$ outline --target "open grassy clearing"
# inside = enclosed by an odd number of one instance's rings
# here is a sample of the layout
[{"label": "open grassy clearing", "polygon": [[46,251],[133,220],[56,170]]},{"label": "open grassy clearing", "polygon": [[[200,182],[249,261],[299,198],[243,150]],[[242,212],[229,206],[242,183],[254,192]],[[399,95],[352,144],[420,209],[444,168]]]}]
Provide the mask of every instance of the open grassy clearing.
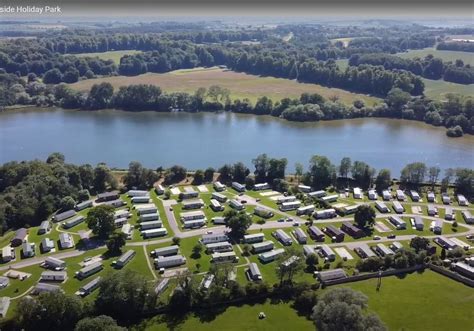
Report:
[{"label": "open grassy clearing", "polygon": [[339,89],[329,88],[314,84],[309,84],[299,83],[293,80],[269,77],[263,77],[235,72],[215,67],[212,68],[198,68],[190,70],[179,70],[163,74],[149,73],[131,77],[121,76],[84,80],[77,83],[71,84],[71,88],[82,91],[89,91],[92,85],[103,82],[110,82],[116,90],[121,86],[133,84],[152,84],[160,86],[165,91],[174,92],[176,91],[192,93],[201,87],[207,88],[213,85],[218,85],[230,90],[232,99],[240,98],[238,99],[248,98],[254,103],[260,96],[266,96],[271,98],[276,101],[286,97],[298,97],[303,93],[318,93],[327,98],[335,96],[339,97],[340,101],[349,104],[358,99],[363,100],[368,106],[381,101],[380,99],[360,94],[353,93]]},{"label": "open grassy clearing", "polygon": [[415,50],[410,50],[406,52],[400,53],[395,54],[402,58],[407,58],[412,59],[417,57],[419,58],[423,58],[431,54],[435,57],[443,60],[444,61],[450,61],[454,63],[457,59],[460,59],[466,64],[474,65],[474,55],[471,53],[459,51],[441,50],[437,50],[434,48],[427,48],[423,49]]},{"label": "open grassy clearing", "polygon": [[430,80],[422,78],[425,85],[425,91],[424,93],[426,96],[435,100],[444,100],[447,93],[454,93],[459,94],[465,96],[470,96],[474,95],[474,85],[470,84],[470,85],[459,84],[443,81],[445,80]]},{"label": "open grassy clearing", "polygon": [[71,54],[80,57],[94,57],[98,58],[102,60],[113,60],[115,64],[119,64],[122,57],[126,55],[131,55],[139,53],[141,53],[141,51],[133,50],[121,50],[119,51],[111,51],[99,53],[89,53],[75,54]]}]

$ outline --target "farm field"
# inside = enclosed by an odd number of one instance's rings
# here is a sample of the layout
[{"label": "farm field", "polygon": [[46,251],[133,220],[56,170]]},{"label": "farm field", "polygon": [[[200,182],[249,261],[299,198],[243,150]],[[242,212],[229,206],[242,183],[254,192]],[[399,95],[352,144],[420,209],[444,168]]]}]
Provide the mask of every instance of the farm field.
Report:
[{"label": "farm field", "polygon": [[444,61],[450,61],[455,62],[455,60],[460,59],[466,64],[474,65],[474,57],[471,53],[458,51],[438,50],[434,48],[427,48],[423,49],[415,50],[410,50],[406,52],[400,53],[395,54],[402,58],[410,58],[410,59],[418,57],[423,58],[430,54],[437,58],[441,58]]},{"label": "farm field", "polygon": [[187,92],[191,93],[202,87],[208,88],[213,85],[218,85],[230,90],[232,99],[241,98],[239,99],[248,98],[254,103],[260,96],[267,96],[276,101],[286,97],[298,97],[303,93],[318,93],[327,98],[337,96],[341,102],[349,104],[358,99],[364,100],[367,105],[372,105],[380,101],[380,99],[366,95],[353,93],[339,89],[329,88],[314,84],[309,84],[299,83],[293,80],[270,77],[263,77],[235,72],[215,67],[212,68],[198,68],[189,70],[179,70],[163,74],[151,73],[130,77],[121,76],[100,78],[81,81],[70,85],[74,89],[82,91],[89,91],[92,85],[103,82],[110,82],[116,90],[121,86],[133,84],[152,84],[160,86],[164,91],[175,92]]},{"label": "farm field", "polygon": [[91,53],[71,54],[80,57],[96,57],[103,60],[113,60],[115,64],[119,64],[120,62],[121,57],[125,55],[131,55],[139,53],[141,53],[141,51],[131,50],[122,50],[120,51],[111,51],[99,53]]}]

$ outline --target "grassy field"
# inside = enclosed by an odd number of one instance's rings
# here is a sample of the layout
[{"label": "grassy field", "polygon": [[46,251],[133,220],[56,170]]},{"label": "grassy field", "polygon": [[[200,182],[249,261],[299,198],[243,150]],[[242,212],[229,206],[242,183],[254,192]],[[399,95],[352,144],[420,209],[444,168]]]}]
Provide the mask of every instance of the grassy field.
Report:
[{"label": "grassy field", "polygon": [[139,53],[141,53],[141,51],[131,50],[123,50],[119,51],[111,51],[99,53],[92,53],[72,54],[78,57],[96,57],[103,60],[113,60],[115,64],[119,64],[120,62],[121,57],[125,56],[126,55],[131,55]]},{"label": "grassy field", "polygon": [[429,80],[422,78],[425,85],[425,95],[433,99],[438,100],[443,100],[448,93],[455,93],[466,96],[470,96],[474,95],[474,85],[467,85],[459,84],[448,82],[441,80]]},{"label": "grassy field", "polygon": [[402,58],[407,58],[411,59],[416,57],[423,58],[431,54],[436,58],[440,58],[444,61],[448,61],[455,62],[455,60],[460,59],[466,64],[474,65],[474,57],[471,53],[458,51],[438,50],[434,48],[427,48],[423,49],[415,50],[410,50],[406,52],[400,53],[395,54]]},{"label": "grassy field", "polygon": [[309,84],[299,83],[293,80],[269,77],[263,77],[234,72],[214,67],[212,68],[198,68],[190,70],[179,70],[163,74],[149,73],[137,76],[129,77],[122,76],[110,77],[86,80],[71,84],[72,88],[82,91],[88,91],[94,83],[109,82],[117,89],[121,86],[133,84],[152,84],[160,86],[163,90],[171,92],[176,91],[192,93],[201,87],[207,88],[213,85],[218,85],[227,88],[231,91],[231,98],[248,98],[254,103],[260,96],[267,96],[275,100],[279,100],[285,97],[299,97],[303,92],[318,93],[327,98],[337,95],[342,102],[349,104],[358,99],[363,100],[368,106],[380,101],[380,99],[360,94],[353,93],[339,89],[329,88],[314,84]]}]

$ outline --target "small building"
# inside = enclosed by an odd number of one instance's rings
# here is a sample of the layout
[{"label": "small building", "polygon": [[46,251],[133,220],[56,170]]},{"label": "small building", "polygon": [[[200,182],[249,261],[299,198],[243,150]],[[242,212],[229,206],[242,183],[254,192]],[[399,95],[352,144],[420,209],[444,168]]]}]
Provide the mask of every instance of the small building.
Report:
[{"label": "small building", "polygon": [[121,255],[119,259],[117,260],[115,264],[115,268],[122,268],[131,261],[136,254],[137,253],[133,250],[128,250],[128,251]]},{"label": "small building", "polygon": [[336,207],[336,209],[340,214],[344,216],[356,213],[359,207],[359,205],[348,205],[350,206],[345,205],[344,206],[338,207]]},{"label": "small building", "polygon": [[310,193],[311,191],[311,187],[309,186],[300,184],[299,186],[298,184],[298,190],[304,193]]},{"label": "small building", "polygon": [[204,290],[208,290],[212,284],[212,281],[213,283],[215,277],[214,274],[208,273],[202,280],[199,287]]},{"label": "small building", "polygon": [[424,223],[421,217],[420,216],[416,216],[413,218],[415,229],[419,231],[423,231],[424,227]]},{"label": "small building", "polygon": [[384,201],[390,201],[392,197],[390,192],[387,190],[383,190],[382,193],[382,197]]},{"label": "small building", "polygon": [[115,200],[119,199],[120,196],[118,191],[110,191],[112,192],[107,192],[101,193],[97,195],[97,201],[99,202],[103,202]]},{"label": "small building", "polygon": [[125,234],[128,240],[132,238],[133,229],[131,225],[127,223],[123,225],[121,229],[121,233]]},{"label": "small building", "polygon": [[331,270],[323,271],[318,272],[317,276],[320,282],[324,284],[324,283],[340,279],[346,278],[347,276],[344,270],[342,269],[335,269]]},{"label": "small building", "polygon": [[142,197],[149,196],[149,192],[145,190],[130,190],[127,192],[127,196],[132,198],[135,197]]},{"label": "small building", "polygon": [[51,257],[47,257],[44,262],[44,266],[49,269],[56,270],[63,270],[66,266],[66,262],[57,258]]},{"label": "small building", "polygon": [[40,277],[40,281],[53,281],[62,282],[66,280],[67,276],[67,272],[63,271],[46,271],[42,272]]},{"label": "small building", "polygon": [[25,241],[22,245],[22,252],[24,257],[26,257],[26,258],[35,256],[35,248],[33,243],[30,243]]},{"label": "small building", "polygon": [[190,209],[198,209],[204,207],[204,201],[201,199],[194,199],[192,200],[184,201],[182,204],[183,209],[189,210]]},{"label": "small building", "polygon": [[433,205],[428,205],[427,208],[427,212],[429,216],[435,216],[438,212],[437,207]]},{"label": "small building", "polygon": [[353,195],[354,199],[361,199],[363,198],[363,194],[361,189],[359,187],[355,187],[354,189],[353,187]]},{"label": "small building", "polygon": [[199,211],[182,212],[180,215],[182,221],[184,222],[194,220],[205,219],[206,217],[205,213],[204,212],[199,210]]},{"label": "small building", "polygon": [[402,190],[398,189],[397,191],[396,189],[396,197],[398,201],[405,201],[406,197],[404,192]]},{"label": "small building", "polygon": [[401,204],[399,201],[394,201],[393,204],[393,209],[396,213],[400,214],[404,212],[405,210],[405,209]]},{"label": "small building", "polygon": [[160,256],[164,256],[177,255],[179,251],[179,246],[177,245],[174,245],[165,247],[161,248],[158,248],[152,251],[151,254],[152,256],[156,257]]},{"label": "small building", "polygon": [[59,235],[59,244],[61,249],[65,249],[74,247],[74,240],[70,234],[65,232],[61,232]]},{"label": "small building", "polygon": [[313,225],[308,228],[308,232],[312,239],[319,242],[323,242],[325,240],[325,236],[323,232],[320,229]]},{"label": "small building", "polygon": [[343,222],[341,226],[341,230],[345,232],[351,236],[352,237],[356,239],[364,237],[365,235],[364,231],[359,228],[353,224],[349,222]]},{"label": "small building", "polygon": [[308,245],[304,245],[303,248],[303,253],[305,257],[306,255],[306,257],[312,254],[316,254],[316,252],[314,246]]},{"label": "small building", "polygon": [[211,243],[206,245],[206,251],[207,251],[211,253],[218,252],[226,252],[233,251],[233,248],[231,243],[227,242],[219,242],[215,243]]},{"label": "small building", "polygon": [[229,201],[229,205],[234,209],[239,210],[243,210],[245,207],[241,202],[236,199],[232,199]]},{"label": "small building", "polygon": [[78,292],[80,296],[84,297],[88,295],[100,286],[101,277],[99,276],[97,277],[80,288]]},{"label": "small building", "polygon": [[335,253],[328,245],[324,244],[319,248],[319,254],[328,261],[333,261],[336,259],[336,255]]},{"label": "small building", "polygon": [[167,288],[169,284],[169,278],[162,278],[160,282],[157,285],[154,290],[157,295],[159,295],[164,292]]},{"label": "small building", "polygon": [[158,195],[163,195],[165,192],[165,188],[160,184],[156,185],[155,184],[154,190],[155,188],[155,193]]},{"label": "small building", "polygon": [[28,232],[26,228],[20,228],[15,232],[15,236],[11,239],[11,246],[16,247],[20,246],[26,239]]},{"label": "small building", "polygon": [[399,217],[397,216],[389,216],[388,220],[397,230],[406,229],[406,222]]},{"label": "small building", "polygon": [[364,244],[361,244],[355,248],[354,249],[355,252],[363,259],[376,256],[374,252],[372,251],[368,245]]},{"label": "small building", "polygon": [[254,210],[254,214],[258,216],[266,219],[270,218],[274,216],[274,213],[270,210],[260,206],[257,206]]},{"label": "small building", "polygon": [[277,202],[279,204],[281,204],[287,202],[292,202],[297,200],[296,196],[292,195],[288,195],[290,196],[282,196],[278,197]]},{"label": "small building", "polygon": [[279,207],[280,210],[283,211],[287,211],[294,210],[298,209],[301,205],[301,201],[300,201],[296,200],[298,201],[286,202],[282,203]]},{"label": "small building", "polygon": [[76,205],[75,207],[76,211],[80,211],[93,206],[93,201],[91,200],[86,200],[88,201],[84,201],[77,204]]},{"label": "small building", "polygon": [[336,211],[334,208],[330,208],[330,209],[321,210],[317,211],[313,214],[313,217],[316,219],[327,219],[332,218],[337,216]]},{"label": "small building", "polygon": [[442,200],[443,204],[448,205],[451,203],[451,199],[449,195],[446,193],[442,193]]},{"label": "small building", "polygon": [[464,195],[460,194],[458,194],[457,197],[458,204],[461,206],[468,206],[468,204],[469,204],[467,199],[466,199]]},{"label": "small building", "polygon": [[182,265],[186,263],[186,259],[184,256],[180,255],[173,255],[171,256],[158,256],[154,261],[156,270],[157,269],[164,268],[169,268],[176,267]]},{"label": "small building", "polygon": [[115,199],[117,200],[113,200],[104,202],[104,206],[105,205],[111,206],[115,208],[119,208],[126,205],[126,204],[123,200],[119,199]]},{"label": "small building", "polygon": [[76,273],[76,277],[79,279],[83,279],[88,277],[96,273],[101,271],[103,268],[103,264],[100,262],[94,262],[82,268],[78,271]]},{"label": "small building", "polygon": [[190,190],[188,191],[179,193],[179,199],[182,200],[196,198],[198,198],[199,194],[199,192],[198,191]]},{"label": "small building", "polygon": [[144,214],[139,216],[140,223],[141,222],[157,221],[160,220],[160,215],[157,213],[151,213],[147,214]]},{"label": "small building", "polygon": [[337,228],[331,225],[327,225],[323,230],[328,236],[332,238],[333,241],[340,242],[344,241],[344,236],[345,236],[344,232]]},{"label": "small building", "polygon": [[262,253],[258,255],[259,260],[263,263],[268,263],[275,260],[277,258],[285,252],[286,251],[282,248],[278,248],[280,249],[275,249]]},{"label": "small building", "polygon": [[450,239],[446,237],[442,236],[439,236],[432,240],[441,247],[447,250],[451,250],[457,247],[458,247],[458,245]]},{"label": "small building", "polygon": [[224,233],[213,233],[209,234],[203,234],[200,240],[202,244],[206,245],[212,243],[221,242],[225,242],[229,241],[229,237]]},{"label": "small building", "polygon": [[227,187],[220,182],[221,181],[217,181],[215,182],[214,182],[213,186],[215,190],[215,191],[220,192],[225,190],[226,188]]},{"label": "small building", "polygon": [[293,233],[295,237],[298,242],[298,243],[302,244],[306,244],[308,239],[306,233],[300,228],[296,228]]},{"label": "small building", "polygon": [[243,242],[248,244],[260,242],[263,242],[265,238],[264,233],[254,233],[256,234],[252,234],[244,235]]},{"label": "small building", "polygon": [[217,252],[212,254],[211,257],[211,262],[215,263],[234,262],[238,262],[239,258],[234,251],[229,251],[225,252]]},{"label": "small building", "polygon": [[58,292],[56,291],[64,292],[59,285],[55,285],[47,283],[38,283],[33,289],[31,292],[31,294],[35,295],[39,295],[40,293],[49,292]]},{"label": "small building", "polygon": [[262,276],[258,266],[256,263],[252,262],[251,262],[247,271],[247,273],[249,280],[254,281],[260,281],[262,280]]},{"label": "small building", "polygon": [[221,216],[216,216],[218,217],[213,217],[211,220],[212,223],[216,225],[224,225],[226,224],[225,219],[225,218]]},{"label": "small building", "polygon": [[0,316],[1,318],[5,318],[7,314],[10,304],[10,297],[1,297],[0,300]]},{"label": "small building", "polygon": [[140,215],[156,213],[158,212],[156,205],[152,204],[145,204],[141,205],[138,205],[134,207],[136,210],[138,215]]},{"label": "small building", "polygon": [[418,192],[413,190],[410,191],[410,195],[411,197],[413,202],[419,202],[420,200],[420,196]]},{"label": "small building", "polygon": [[474,224],[474,218],[470,211],[466,210],[461,211],[461,213],[464,220],[467,224]]},{"label": "small building", "polygon": [[54,249],[55,249],[55,245],[54,241],[48,238],[43,238],[40,245],[41,246],[40,248],[43,253],[45,253],[49,252]]},{"label": "small building", "polygon": [[376,209],[380,211],[382,213],[388,213],[389,211],[389,209],[385,203],[381,201],[376,201],[375,204]]},{"label": "small building", "polygon": [[50,231],[51,227],[51,223],[47,220],[42,222],[41,223],[38,229],[38,232],[37,232],[39,235],[48,233]]},{"label": "small building", "polygon": [[336,202],[339,196],[337,194],[333,194],[335,195],[325,196],[320,199],[324,202],[330,203],[335,202]]},{"label": "small building", "polygon": [[293,242],[293,241],[289,235],[284,231],[281,229],[279,229],[274,232],[273,231],[273,236],[283,244],[283,245],[288,246],[292,244]]},{"label": "small building", "polygon": [[227,200],[227,196],[226,196],[223,194],[215,192],[213,192],[211,196],[211,198],[216,200],[222,203],[225,203]]},{"label": "small building", "polygon": [[195,220],[191,220],[183,222],[183,227],[186,229],[190,229],[199,228],[205,226],[207,219],[197,219]]},{"label": "small building", "polygon": [[427,201],[432,203],[435,202],[436,197],[434,192],[428,192],[427,195]]},{"label": "small building", "polygon": [[55,222],[60,222],[64,220],[74,216],[76,215],[76,211],[74,210],[70,210],[54,215],[52,218],[52,220]]},{"label": "small building", "polygon": [[316,198],[318,199],[323,197],[326,196],[326,192],[323,190],[317,190],[319,191],[315,191],[308,193],[308,196],[312,198]]},{"label": "small building", "polygon": [[403,249],[403,245],[399,242],[392,242],[390,246],[390,249],[394,252],[396,253],[397,252]]},{"label": "small building", "polygon": [[140,225],[140,229],[141,231],[146,230],[153,229],[162,228],[163,224],[161,221],[150,221],[146,222],[141,222]]},{"label": "small building", "polygon": [[372,189],[368,191],[368,196],[369,200],[376,200],[378,199],[378,195],[376,191],[377,190]]},{"label": "small building", "polygon": [[392,255],[395,253],[384,244],[380,243],[374,247],[375,252],[379,255],[379,256],[384,257],[388,255]]},{"label": "small building", "polygon": [[132,205],[133,204],[146,204],[150,203],[150,198],[147,194],[146,196],[136,196],[131,198]]},{"label": "small building", "polygon": [[9,278],[4,276],[0,276],[0,289],[6,288],[9,284],[10,283],[10,279]]},{"label": "small building", "polygon": [[314,212],[315,208],[315,205],[311,204],[309,205],[308,205],[300,207],[296,210],[296,214],[299,215],[310,215]]},{"label": "small building", "polygon": [[450,207],[446,207],[445,210],[445,220],[447,220],[454,221],[455,219],[455,214],[453,210],[454,209]]},{"label": "small building", "polygon": [[257,254],[258,253],[260,253],[268,251],[273,250],[274,246],[274,245],[273,241],[265,241],[257,243],[256,243],[252,245],[252,251]]},{"label": "small building", "polygon": [[5,263],[10,261],[15,258],[14,251],[10,245],[9,245],[2,248],[2,262],[4,262]]},{"label": "small building", "polygon": [[168,232],[167,232],[166,228],[153,228],[155,229],[150,229],[141,231],[141,234],[143,237],[145,239],[163,236],[166,236]]},{"label": "small building", "polygon": [[64,229],[68,229],[73,227],[85,221],[85,217],[81,215],[79,215],[67,221],[65,221],[62,225]]},{"label": "small building", "polygon": [[222,211],[224,210],[224,206],[221,205],[217,200],[213,199],[211,199],[209,205],[212,210],[216,212]]},{"label": "small building", "polygon": [[458,262],[454,263],[454,270],[460,274],[472,280],[474,280],[474,267],[462,262]]},{"label": "small building", "polygon": [[434,220],[432,223],[432,229],[433,233],[437,234],[441,234],[442,232],[443,226],[443,222],[440,220]]},{"label": "small building", "polygon": [[265,182],[266,183],[259,183],[254,185],[254,190],[257,191],[270,189],[270,185],[269,184]]},{"label": "small building", "polygon": [[246,190],[245,185],[241,184],[237,182],[232,182],[232,188],[238,192],[245,192]]}]

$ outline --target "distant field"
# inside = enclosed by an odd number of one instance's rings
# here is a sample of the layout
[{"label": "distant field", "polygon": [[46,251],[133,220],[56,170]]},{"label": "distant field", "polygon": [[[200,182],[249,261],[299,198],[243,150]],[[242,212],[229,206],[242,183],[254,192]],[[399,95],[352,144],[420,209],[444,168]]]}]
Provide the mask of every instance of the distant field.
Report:
[{"label": "distant field", "polygon": [[71,84],[72,88],[82,91],[88,91],[94,83],[109,82],[117,89],[121,86],[133,84],[152,84],[160,86],[164,91],[170,91],[193,92],[201,87],[208,87],[214,85],[218,85],[227,88],[231,91],[231,98],[249,98],[252,102],[256,101],[258,97],[267,96],[275,100],[279,100],[285,97],[299,97],[303,92],[318,93],[327,98],[334,96],[338,96],[340,101],[349,104],[358,99],[364,100],[367,105],[372,105],[381,99],[365,95],[353,93],[339,89],[329,88],[314,84],[306,84],[286,79],[267,77],[263,77],[233,72],[215,67],[213,68],[198,68],[190,70],[179,70],[163,74],[149,73],[137,76],[130,77],[120,76],[86,80]]},{"label": "distant field", "polygon": [[466,64],[474,65],[474,56],[472,53],[456,51],[441,50],[437,50],[433,48],[427,48],[419,50],[411,50],[407,52],[401,53],[397,53],[396,55],[403,58],[413,58],[418,57],[423,58],[430,54],[438,58],[440,58],[444,61],[450,61],[454,62],[455,60],[460,59]]},{"label": "distant field", "polygon": [[449,93],[455,93],[466,96],[474,96],[474,84],[468,85],[458,84],[444,81],[442,80],[433,80],[423,79],[425,86],[425,95],[433,99],[437,100],[441,100],[445,99],[445,95]]},{"label": "distant field", "polygon": [[349,43],[352,39],[355,39],[352,37],[347,37],[345,38],[339,38],[331,39],[331,41],[333,44],[339,41],[343,43],[344,47],[347,47]]},{"label": "distant field", "polygon": [[90,53],[72,54],[78,57],[96,57],[103,60],[113,60],[116,64],[120,64],[120,59],[125,55],[130,55],[134,54],[141,53],[141,51],[131,50],[124,50],[120,51],[113,51],[98,53]]}]

